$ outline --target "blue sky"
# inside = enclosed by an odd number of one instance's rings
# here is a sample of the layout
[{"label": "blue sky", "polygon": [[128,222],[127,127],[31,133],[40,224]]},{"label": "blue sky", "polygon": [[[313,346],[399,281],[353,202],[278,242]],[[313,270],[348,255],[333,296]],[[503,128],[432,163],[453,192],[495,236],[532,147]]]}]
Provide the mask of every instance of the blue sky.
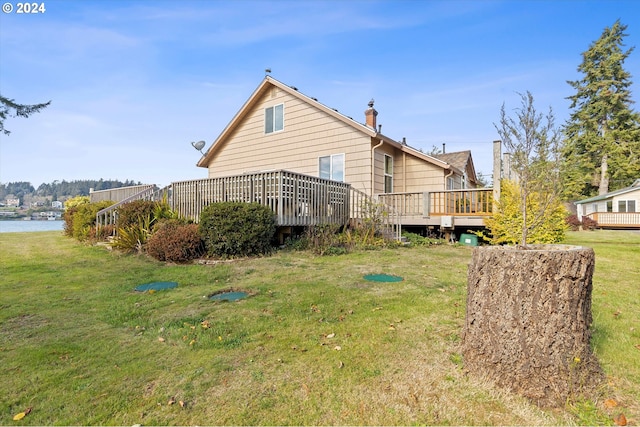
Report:
[{"label": "blue sky", "polygon": [[[495,128],[503,102],[509,112],[520,105],[519,92],[531,91],[540,112],[553,108],[558,125],[564,123],[570,112],[566,97],[574,93],[566,81],[581,78],[577,71],[582,52],[618,19],[627,26],[626,47],[640,46],[640,3],[636,1],[487,1],[483,0],[345,1],[207,1],[45,0],[45,13],[24,14],[14,12],[0,14],[0,93],[21,103],[52,101],[51,106],[28,119],[10,118],[4,123],[11,136],[0,135],[0,182],[30,181],[35,187],[55,180],[98,179],[130,179],[163,186],[174,181],[207,177],[205,169],[194,166],[201,155],[190,146],[191,141],[205,140],[208,148],[262,80],[268,67],[273,77],[363,123],[368,101],[373,97],[383,133],[399,141],[405,136],[409,145],[428,151],[445,143],[447,152],[471,149],[477,171],[491,174],[492,141],[498,137]],[[635,50],[625,64],[634,82],[631,89],[636,102],[640,93],[640,50]]]}]

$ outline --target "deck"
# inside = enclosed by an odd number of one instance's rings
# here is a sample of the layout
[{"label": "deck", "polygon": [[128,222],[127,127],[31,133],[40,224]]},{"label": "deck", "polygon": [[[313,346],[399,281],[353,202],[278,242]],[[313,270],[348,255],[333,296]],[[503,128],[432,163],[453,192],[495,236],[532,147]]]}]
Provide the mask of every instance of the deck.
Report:
[{"label": "deck", "polygon": [[141,186],[138,193],[132,194],[131,188],[126,188],[93,192],[90,201],[113,200],[115,204],[99,212],[96,217],[98,227],[115,223],[118,206],[137,199],[156,200],[166,199],[172,209],[182,217],[198,221],[203,208],[214,202],[253,202],[268,206],[276,215],[276,224],[280,227],[310,226],[330,223],[341,225],[352,224],[375,216],[387,233],[399,238],[402,226],[433,226],[450,230],[459,227],[483,227],[485,217],[491,215],[493,201],[491,188],[427,192],[395,193],[379,194],[372,197],[354,188],[349,184],[282,170],[277,170],[224,177],[175,182],[160,191],[154,186]]},{"label": "deck", "polygon": [[615,212],[596,212],[584,215],[597,222],[597,228],[627,229],[640,229],[640,213],[636,212],[617,213]]},{"label": "deck", "polygon": [[474,189],[439,191],[378,194],[378,199],[386,205],[397,211],[402,220],[402,225],[409,226],[435,226],[445,228],[468,227],[483,227],[485,218],[491,215],[493,206],[493,188],[479,188]]},{"label": "deck", "polygon": [[280,226],[309,226],[327,223],[347,224],[350,214],[350,184],[328,180],[282,170],[246,174],[226,177],[184,181],[172,183],[172,208],[184,217],[198,221],[203,207],[216,202],[231,202],[258,203],[269,207],[276,216],[276,223]]}]

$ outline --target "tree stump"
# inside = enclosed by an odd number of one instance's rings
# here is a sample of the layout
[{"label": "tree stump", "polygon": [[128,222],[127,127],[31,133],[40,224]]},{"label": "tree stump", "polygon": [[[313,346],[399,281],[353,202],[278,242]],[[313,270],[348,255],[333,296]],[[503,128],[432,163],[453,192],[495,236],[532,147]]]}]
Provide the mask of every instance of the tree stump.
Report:
[{"label": "tree stump", "polygon": [[569,398],[590,395],[602,378],[602,372],[589,344],[590,340],[592,278],[595,262],[593,249],[566,245],[532,245],[525,247],[479,247],[474,249],[468,272],[468,289],[465,324],[462,343],[465,368],[470,372],[487,378],[497,384],[530,399],[542,407],[563,406]]}]

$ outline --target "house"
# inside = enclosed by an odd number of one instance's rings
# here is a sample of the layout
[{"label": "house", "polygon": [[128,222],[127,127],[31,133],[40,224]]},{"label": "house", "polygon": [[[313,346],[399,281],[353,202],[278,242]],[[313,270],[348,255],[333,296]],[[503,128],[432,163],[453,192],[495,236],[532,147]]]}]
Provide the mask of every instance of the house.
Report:
[{"label": "house", "polygon": [[640,228],[640,179],[637,179],[631,186],[604,194],[575,202],[578,218],[581,222],[583,217],[587,217],[597,222],[599,228]]},{"label": "house", "polygon": [[19,207],[20,205],[20,200],[19,198],[15,198],[11,197],[13,198],[7,198],[6,201],[6,206],[9,207]]},{"label": "house", "polygon": [[[431,192],[477,188],[478,182],[470,151],[432,156],[411,147],[404,141],[397,141],[381,133],[373,100],[369,101],[362,123],[275,79],[267,75],[196,165],[207,169],[209,179],[273,170],[285,170],[316,177],[349,183],[354,189],[373,197],[414,193],[410,203],[422,212],[412,212],[412,217],[421,219],[419,223],[426,226],[429,214],[422,209],[430,203],[422,199]],[[407,206],[406,200],[398,201],[396,197],[392,202],[387,196],[383,201],[401,209]],[[439,223],[439,219],[432,219],[433,224]],[[467,207],[467,212],[476,211]],[[451,200],[442,203],[455,203]]]},{"label": "house", "polygon": [[[386,217],[398,235],[401,226],[433,226],[453,229],[456,225],[482,227],[484,217],[490,214],[493,199],[491,189],[477,189],[478,182],[470,151],[432,156],[382,134],[373,100],[369,101],[362,123],[271,77],[266,76],[199,160],[197,166],[207,169],[207,179],[175,182],[171,184],[171,205],[180,215],[197,221],[203,205],[221,201],[257,202],[270,207],[276,214],[278,225],[285,227],[306,226],[330,222],[343,224],[364,218],[363,206],[372,201],[386,209]],[[99,213],[99,224],[108,224],[113,206]],[[102,192],[91,193],[91,201],[107,195]],[[121,200],[111,193],[109,200]]]},{"label": "house", "polygon": [[[266,170],[283,169],[300,173],[349,183],[357,189],[370,195],[383,193],[406,192],[431,188],[435,190],[446,190],[448,181],[452,188],[476,187],[477,181],[474,170],[471,175],[443,159],[432,157],[384,135],[377,126],[377,113],[372,100],[364,114],[364,123],[359,122],[284,84],[267,75],[264,79],[201,159],[197,165],[208,169],[208,177],[213,178]],[[470,153],[466,152],[465,156],[470,158]]]}]

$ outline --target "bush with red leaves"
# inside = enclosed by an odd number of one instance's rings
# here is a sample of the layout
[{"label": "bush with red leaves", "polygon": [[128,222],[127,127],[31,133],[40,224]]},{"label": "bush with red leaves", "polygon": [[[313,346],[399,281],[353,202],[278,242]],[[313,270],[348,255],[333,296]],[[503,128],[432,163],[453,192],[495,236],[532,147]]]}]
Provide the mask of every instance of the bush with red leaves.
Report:
[{"label": "bush with red leaves", "polygon": [[152,235],[147,242],[146,247],[146,252],[151,256],[161,261],[168,261],[180,263],[187,262],[197,258],[204,254],[204,245],[199,233],[197,224],[186,224],[178,220],[166,220],[159,223],[156,227]]}]

